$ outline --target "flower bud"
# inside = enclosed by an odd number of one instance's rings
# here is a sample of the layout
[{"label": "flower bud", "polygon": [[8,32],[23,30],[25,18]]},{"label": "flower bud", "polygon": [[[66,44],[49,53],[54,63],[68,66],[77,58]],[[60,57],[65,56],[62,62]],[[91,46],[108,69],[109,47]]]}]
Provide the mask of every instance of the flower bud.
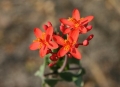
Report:
[{"label": "flower bud", "polygon": [[47,65],[50,67],[51,67],[55,65],[56,63],[57,62],[53,62]]},{"label": "flower bud", "polygon": [[48,21],[48,27],[52,26],[51,22]]},{"label": "flower bud", "polygon": [[95,36],[92,34],[88,36],[87,40],[89,41]]},{"label": "flower bud", "polygon": [[57,55],[58,54],[54,53],[50,56],[50,60],[55,61],[59,60],[58,59]]},{"label": "flower bud", "polygon": [[48,49],[47,52],[47,54],[52,53],[51,49]]},{"label": "flower bud", "polygon": [[86,27],[88,32],[89,31],[92,29],[92,25],[89,25]]},{"label": "flower bud", "polygon": [[83,46],[87,46],[89,43],[89,41],[88,40],[84,40],[83,42]]},{"label": "flower bud", "polygon": [[47,25],[43,25],[43,29],[46,31],[48,27]]}]

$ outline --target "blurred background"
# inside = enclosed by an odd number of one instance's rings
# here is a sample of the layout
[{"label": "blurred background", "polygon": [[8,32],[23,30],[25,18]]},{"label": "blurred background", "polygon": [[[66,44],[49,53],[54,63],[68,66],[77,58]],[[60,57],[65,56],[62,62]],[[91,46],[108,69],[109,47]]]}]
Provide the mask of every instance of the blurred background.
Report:
[{"label": "blurred background", "polygon": [[[34,73],[38,70],[40,65],[43,63],[43,59],[39,57],[38,51],[31,51],[29,50],[29,46],[35,37],[34,38],[33,29],[36,27],[42,28],[42,25],[46,23],[48,21],[52,22],[54,28],[59,29],[60,21],[59,23],[59,18],[66,18],[71,17],[72,12],[74,8],[78,8],[81,13],[81,16],[84,17],[90,15],[94,15],[94,20],[90,23],[93,25],[93,29],[89,33],[85,35],[81,35],[81,39],[88,38],[86,37],[90,34],[94,34],[95,36],[93,40],[91,41],[89,46],[85,47],[79,47],[82,54],[82,58],[81,62],[86,71],[86,75],[85,73],[84,78],[85,83],[84,87],[120,87],[120,0],[63,0],[65,1],[59,0],[0,0],[0,87],[40,87],[41,83],[41,81],[39,77],[34,76]],[[58,87],[74,87],[76,86],[72,83],[64,82],[60,82],[55,86]]]}]

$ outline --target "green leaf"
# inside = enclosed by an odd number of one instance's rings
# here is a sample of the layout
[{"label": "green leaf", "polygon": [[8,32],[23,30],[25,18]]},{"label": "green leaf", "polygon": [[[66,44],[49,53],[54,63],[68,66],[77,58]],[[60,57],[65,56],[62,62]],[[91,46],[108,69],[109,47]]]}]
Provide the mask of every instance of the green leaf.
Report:
[{"label": "green leaf", "polygon": [[60,76],[63,80],[71,82],[69,81],[73,81],[73,78],[76,76],[70,72],[63,72],[58,74],[60,75]]},{"label": "green leaf", "polygon": [[73,82],[75,83],[77,87],[83,87],[83,81],[82,76],[80,76]]},{"label": "green leaf", "polygon": [[81,68],[77,74],[74,74],[70,72],[65,72],[59,73],[59,76],[64,80],[70,82],[74,82],[75,83],[77,87],[82,87],[83,83],[82,77],[85,72],[85,71],[82,67],[82,70]]},{"label": "green leaf", "polygon": [[83,81],[82,77],[85,73],[85,71],[82,67],[82,69],[80,69],[78,73],[74,79],[75,80],[73,80],[77,87],[83,87]]},{"label": "green leaf", "polygon": [[42,82],[42,87],[44,87],[44,74],[45,64],[45,60],[44,58],[44,63],[40,66],[39,70],[35,73],[35,76],[39,76],[41,78]]},{"label": "green leaf", "polygon": [[77,59],[73,57],[71,58],[69,58],[69,63],[72,64],[76,64],[80,66],[80,60]]},{"label": "green leaf", "polygon": [[46,55],[44,59],[44,61],[42,65],[41,65],[39,69],[35,74],[35,76],[39,76],[40,77],[42,81],[42,85],[44,85],[44,71],[48,61],[50,55]]},{"label": "green leaf", "polygon": [[86,69],[82,68],[78,71],[77,75],[79,76],[83,76],[85,74],[85,70]]},{"label": "green leaf", "polygon": [[35,74],[35,76],[39,76],[43,78],[44,74],[44,70],[46,66],[48,61],[49,61],[49,56],[51,55],[47,54],[49,55],[46,55],[43,61],[44,61],[42,65],[41,65],[39,69]]},{"label": "green leaf", "polygon": [[54,87],[58,81],[61,81],[58,79],[45,79],[45,81],[50,87]]},{"label": "green leaf", "polygon": [[39,70],[35,73],[35,76],[39,76],[39,77],[43,78],[44,69],[44,65],[45,64],[41,65]]}]

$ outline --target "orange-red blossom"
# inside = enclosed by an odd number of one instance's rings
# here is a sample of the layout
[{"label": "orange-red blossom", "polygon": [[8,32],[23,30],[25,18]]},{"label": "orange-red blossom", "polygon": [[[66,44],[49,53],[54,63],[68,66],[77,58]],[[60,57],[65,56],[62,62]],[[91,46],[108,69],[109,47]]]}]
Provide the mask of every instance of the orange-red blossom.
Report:
[{"label": "orange-red blossom", "polygon": [[62,32],[62,33],[66,34],[70,33],[70,32],[75,30],[76,29],[80,30],[79,31],[79,33],[85,33],[93,28],[91,27],[93,26],[87,24],[93,19],[93,16],[88,16],[84,18],[80,18],[80,13],[78,9],[74,9],[72,13],[72,17],[67,18],[69,19],[61,18],[60,21],[62,23],[60,27],[60,29]]},{"label": "orange-red blossom", "polygon": [[58,57],[62,57],[66,55],[68,52],[74,57],[77,59],[81,59],[81,55],[77,48],[75,46],[76,43],[78,38],[79,34],[78,30],[77,30],[73,31],[73,32],[66,37],[68,38],[64,40],[63,38],[57,35],[54,35],[53,38],[58,44],[62,46],[58,52],[57,55]]},{"label": "orange-red blossom", "polygon": [[[54,32],[53,34],[53,28],[51,23],[49,22],[48,21],[48,25],[43,25],[44,30],[46,31],[44,32],[42,32],[39,28],[35,28],[34,31],[34,35],[35,33],[36,38],[30,46],[30,50],[35,50],[39,49],[39,53],[40,57],[43,57],[49,53],[51,53],[50,60],[52,61],[49,65],[50,67],[56,64],[59,59],[60,58],[66,55],[67,54],[71,56],[71,54],[74,58],[79,59],[81,59],[81,55],[77,48],[79,47],[79,45],[87,46],[88,45],[90,40],[92,39],[94,35],[92,34],[85,40],[81,43],[77,42],[80,35],[84,33],[86,33],[92,29],[92,25],[88,25],[88,24],[93,18],[93,16],[88,16],[84,18],[80,18],[80,11],[79,13],[78,9],[74,9],[72,13],[72,17],[68,19],[62,18],[60,19],[61,25],[60,24],[60,29],[62,33],[62,36],[55,34],[58,32]],[[58,52],[54,52],[51,50],[56,49],[58,50]],[[67,38],[65,39],[62,37],[66,36]],[[59,50],[57,49],[58,47],[59,49]]]},{"label": "orange-red blossom", "polygon": [[44,57],[47,53],[48,50],[50,49],[54,49],[58,48],[58,47],[57,43],[56,43],[52,41],[53,27],[51,26],[47,28],[46,31],[47,32],[42,32],[39,28],[35,28],[34,31],[34,35],[35,33],[36,38],[30,46],[30,48],[29,46],[30,50],[35,50],[40,49],[39,53],[40,57]]}]

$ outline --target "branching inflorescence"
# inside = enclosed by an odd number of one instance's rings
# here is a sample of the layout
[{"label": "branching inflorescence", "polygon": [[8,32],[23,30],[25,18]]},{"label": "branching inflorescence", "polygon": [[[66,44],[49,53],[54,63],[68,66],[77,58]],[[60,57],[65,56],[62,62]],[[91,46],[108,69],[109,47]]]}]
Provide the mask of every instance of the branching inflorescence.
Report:
[{"label": "branching inflorescence", "polygon": [[[79,51],[78,52],[78,48],[80,45],[87,46],[92,38],[93,38],[94,35],[93,34],[89,35],[87,39],[86,39],[81,43],[78,42],[78,39],[81,34],[85,34],[86,33],[92,29],[92,25],[87,24],[93,19],[93,16],[89,16],[82,18],[80,18],[80,14],[78,10],[79,9],[74,9],[72,13],[72,17],[69,17],[68,19],[62,18],[60,18],[61,25],[60,26],[60,30],[62,33],[62,35],[58,34],[56,33],[58,32],[55,32],[53,27],[51,23],[49,21],[47,25],[43,25],[44,31],[46,32],[42,32],[41,29],[37,28],[34,29],[34,33],[36,37],[36,38],[30,46],[30,50],[35,50],[39,49],[39,53],[40,57],[44,58],[42,57],[46,56],[44,55],[51,54],[50,58],[51,62],[49,65],[51,67],[56,64],[59,60],[59,59],[64,57],[66,54],[68,57],[72,57],[71,56],[79,60],[81,59],[81,55]],[[55,50],[56,50],[57,48],[57,52],[52,51]]]}]

